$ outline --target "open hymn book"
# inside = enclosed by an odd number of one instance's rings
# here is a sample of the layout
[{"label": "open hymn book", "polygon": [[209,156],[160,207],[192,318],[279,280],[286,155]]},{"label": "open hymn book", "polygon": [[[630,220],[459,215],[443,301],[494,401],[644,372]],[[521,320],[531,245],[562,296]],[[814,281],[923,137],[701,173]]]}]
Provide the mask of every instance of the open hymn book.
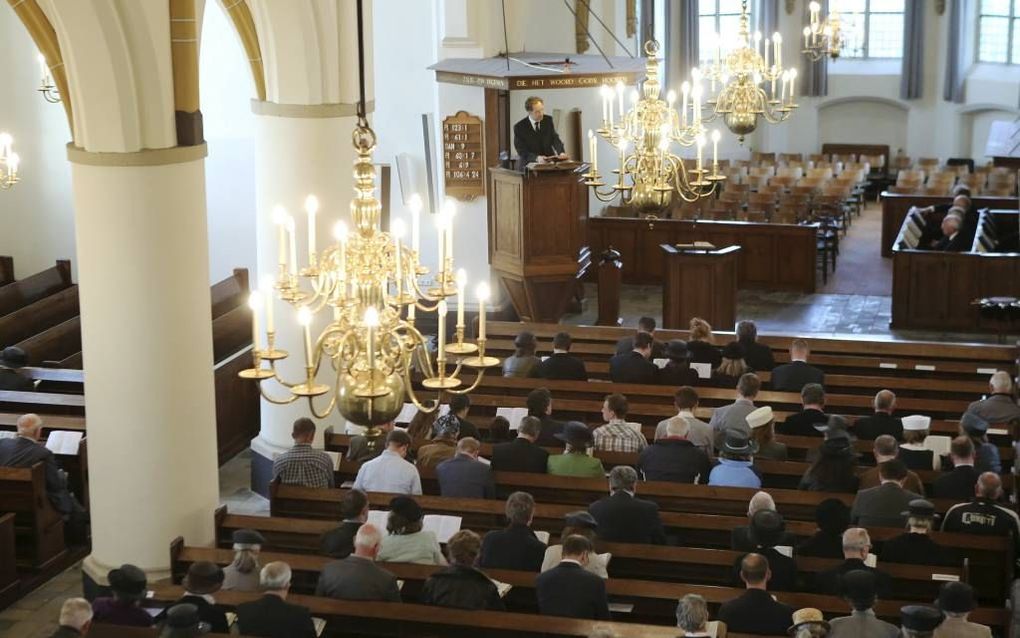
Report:
[{"label": "open hymn book", "polygon": [[[445,544],[461,528],[462,518],[457,516],[429,514],[422,517],[423,530],[432,531],[435,535],[439,543]],[[378,510],[369,510],[367,522],[375,526],[381,531],[385,531],[388,518],[388,511]]]}]

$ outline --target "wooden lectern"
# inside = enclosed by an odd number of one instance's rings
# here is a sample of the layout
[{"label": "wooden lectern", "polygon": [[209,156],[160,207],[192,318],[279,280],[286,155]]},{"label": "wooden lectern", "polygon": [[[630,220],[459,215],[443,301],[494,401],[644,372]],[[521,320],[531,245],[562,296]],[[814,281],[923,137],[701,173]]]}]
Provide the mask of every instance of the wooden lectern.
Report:
[{"label": "wooden lectern", "polygon": [[728,330],[735,325],[738,266],[738,259],[741,248],[735,245],[712,250],[681,248],[671,244],[660,244],[665,257],[665,276],[663,284],[663,329],[685,329],[692,317],[700,317],[719,329]]},{"label": "wooden lectern", "polygon": [[557,323],[576,289],[578,279],[584,275],[590,263],[586,246],[586,221],[588,209],[588,192],[581,176],[587,169],[587,164],[565,163],[541,165],[523,172],[499,167],[490,168],[490,185],[491,217],[489,221],[489,255],[493,271],[499,279],[520,319],[526,321]]}]

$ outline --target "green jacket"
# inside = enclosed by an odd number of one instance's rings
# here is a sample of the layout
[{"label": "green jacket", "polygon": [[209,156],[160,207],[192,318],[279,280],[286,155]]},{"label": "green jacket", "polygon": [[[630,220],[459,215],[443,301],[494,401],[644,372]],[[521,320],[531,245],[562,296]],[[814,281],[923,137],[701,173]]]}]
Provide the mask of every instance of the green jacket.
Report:
[{"label": "green jacket", "polygon": [[583,453],[567,453],[558,455],[550,455],[547,462],[548,474],[566,476],[603,478],[606,472],[600,460]]}]

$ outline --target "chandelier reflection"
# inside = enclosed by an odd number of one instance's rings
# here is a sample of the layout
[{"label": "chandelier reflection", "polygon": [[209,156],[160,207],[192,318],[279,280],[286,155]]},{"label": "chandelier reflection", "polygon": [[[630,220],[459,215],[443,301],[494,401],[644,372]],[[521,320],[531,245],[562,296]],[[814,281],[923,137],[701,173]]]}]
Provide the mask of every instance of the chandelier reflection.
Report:
[{"label": "chandelier reflection", "polygon": [[[348,421],[369,427],[393,420],[408,399],[424,412],[437,409],[439,399],[420,399],[412,381],[418,380],[422,389],[466,394],[476,387],[488,369],[498,365],[500,360],[485,354],[485,304],[490,293],[486,283],[478,284],[477,295],[479,306],[479,334],[474,344],[465,339],[464,308],[467,279],[464,270],[454,271],[453,249],[454,207],[449,201],[437,216],[438,266],[433,274],[419,260],[421,198],[412,199],[411,245],[403,244],[406,224],[394,219],[389,233],[380,229],[381,204],[375,196],[375,171],[371,157],[377,139],[366,121],[361,121],[352,138],[358,155],[354,165],[355,197],[350,206],[353,229],[337,221],[332,245],[317,251],[315,232],[319,203],[312,195],[306,201],[309,252],[306,267],[298,268],[294,219],[278,208],[275,218],[278,233],[279,273],[250,295],[253,314],[253,367],[240,373],[241,377],[258,381],[263,396],[272,403],[285,404],[306,398],[315,417],[324,418],[335,409]],[[293,306],[303,338],[304,376],[296,380],[283,379],[276,364],[289,354],[277,348],[272,295]],[[435,313],[438,320],[437,348],[434,356],[416,322],[418,312]],[[446,324],[449,298],[457,295],[456,325],[452,341],[447,339]],[[268,392],[264,382],[272,379],[288,393],[281,399]],[[313,337],[315,318],[324,315],[325,327]],[[434,286],[422,289],[419,279],[432,274]],[[317,405],[314,398],[324,395],[329,395],[328,403]],[[472,383],[462,378],[467,371],[475,372]],[[320,376],[331,376],[331,384],[319,383]],[[260,319],[265,318],[265,339],[260,328]]]},{"label": "chandelier reflection", "polygon": [[[714,60],[702,69],[692,69],[692,78],[695,88],[705,79],[710,83],[710,95],[706,102],[712,112],[703,119],[709,123],[721,117],[726,127],[743,142],[745,136],[756,129],[760,118],[772,124],[784,122],[798,105],[794,101],[797,72],[795,68],[782,68],[782,37],[778,32],[763,41],[761,32],[750,33],[747,0],[742,0],[742,11],[737,35],[717,34]],[[723,56],[724,44],[732,46]]]},{"label": "chandelier reflection", "polygon": [[820,13],[821,5],[813,0],[809,5],[809,25],[803,28],[804,44],[802,51],[813,63],[828,57],[834,60],[839,57],[844,43],[842,26],[838,10],[833,9],[824,21],[821,20]]},{"label": "chandelier reflection", "polygon": [[[682,107],[675,109],[676,93],[670,90],[665,100],[661,99],[657,55],[660,46],[654,40],[645,43],[646,73],[640,96],[636,90],[631,94],[632,108],[624,112],[624,85],[618,82],[614,89],[607,86],[602,87],[603,110],[602,125],[597,131],[588,130],[590,163],[590,171],[584,175],[585,182],[600,201],[607,202],[618,200],[622,205],[635,207],[640,211],[658,211],[668,206],[674,193],[687,202],[712,195],[717,183],[726,178],[718,172],[718,130],[711,133],[714,151],[711,172],[705,165],[703,158],[707,132],[703,124],[698,88],[692,95],[689,83],[682,84]],[[611,171],[617,175],[616,183],[607,185],[598,169],[598,137],[606,141],[616,150],[619,168]],[[670,151],[673,144],[685,147],[696,146],[695,168],[689,168],[682,158]],[[688,97],[693,98],[688,108]]]}]

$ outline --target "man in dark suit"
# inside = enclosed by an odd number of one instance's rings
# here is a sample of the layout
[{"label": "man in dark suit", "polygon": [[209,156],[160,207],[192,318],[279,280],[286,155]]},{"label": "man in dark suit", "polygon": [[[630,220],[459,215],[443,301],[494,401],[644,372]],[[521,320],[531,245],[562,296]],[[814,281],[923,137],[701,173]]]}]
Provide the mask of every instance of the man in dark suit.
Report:
[{"label": "man in dark suit", "polygon": [[[884,462],[899,459],[899,448],[897,440],[890,435],[881,435],[875,439],[873,447],[873,454],[875,461],[875,466],[867,469],[859,475],[859,490],[863,490],[878,487],[881,483],[880,469]],[[903,486],[906,490],[921,495],[925,494],[923,484],[915,472],[908,470],[907,477],[904,481]]]},{"label": "man in dark suit", "polygon": [[884,462],[879,466],[880,486],[859,491],[854,501],[851,512],[851,522],[866,527],[890,527],[903,528],[907,518],[906,514],[911,500],[922,499],[921,495],[908,491],[903,486],[908,476],[906,464],[897,459]]},{"label": "man in dark suit", "polygon": [[935,481],[933,485],[933,497],[943,499],[953,499],[959,502],[970,499],[974,492],[974,488],[980,473],[974,468],[975,458],[975,451],[973,443],[969,437],[962,435],[952,440],[950,448],[950,456],[953,463],[953,469],[949,472],[943,472]]},{"label": "man in dark suit", "polygon": [[933,249],[937,251],[952,252],[965,252],[971,249],[972,241],[967,241],[967,236],[961,232],[963,216],[967,213],[963,210],[955,206],[950,208],[946,215],[943,218],[940,226],[943,236],[934,244]]},{"label": "man in dark suit", "polygon": [[790,348],[791,362],[777,367],[772,371],[771,390],[777,391],[799,392],[807,383],[816,383],[824,386],[824,374],[820,369],[810,366],[807,362],[810,351],[807,341],[800,339],[795,339],[792,343]]},{"label": "man in dark suit", "polygon": [[545,116],[543,99],[535,96],[526,98],[525,105],[528,115],[514,125],[514,144],[518,157],[518,166],[522,167],[535,161],[542,162],[550,160],[568,160],[564,146],[555,130],[552,117]]},{"label": "man in dark suit", "polygon": [[634,349],[629,352],[614,355],[609,361],[610,377],[614,383],[655,384],[658,373],[658,367],[648,359],[651,358],[653,338],[647,333],[639,333],[634,336]]},{"label": "man in dark suit", "polygon": [[891,579],[887,574],[865,564],[867,558],[872,547],[869,535],[865,528],[848,528],[843,534],[843,546],[844,562],[828,570],[818,572],[815,577],[815,587],[813,591],[820,594],[837,595],[842,594],[842,576],[850,571],[861,570],[871,573],[875,576],[876,590],[879,597],[883,597],[889,594],[891,590]]},{"label": "man in dark suit", "polygon": [[775,366],[774,358],[770,347],[757,342],[757,328],[755,322],[748,320],[741,320],[736,327],[736,335],[737,339],[744,349],[744,360],[751,369],[759,372],[772,370]]},{"label": "man in dark suit", "polygon": [[539,419],[541,424],[541,429],[536,441],[539,446],[550,447],[560,447],[563,443],[555,436],[563,431],[564,423],[551,418],[552,406],[552,397],[550,391],[546,388],[538,388],[529,392],[526,401],[528,416],[533,416]]},{"label": "man in dark suit", "polygon": [[355,537],[354,552],[346,558],[328,563],[322,569],[317,585],[315,595],[345,600],[400,602],[400,593],[396,577],[391,573],[377,566],[374,561],[379,549],[383,534],[373,525],[367,523],[362,525]]},{"label": "man in dark suit", "polygon": [[269,563],[262,568],[260,575],[260,587],[264,594],[260,599],[237,605],[236,610],[238,627],[241,634],[248,636],[258,636],[268,638],[315,638],[316,634],[311,615],[308,608],[286,602],[291,583],[292,570],[287,563],[278,561]]},{"label": "man in dark suit", "polygon": [[[646,333],[653,337],[652,348],[652,359],[666,357],[666,344],[653,338],[657,326],[655,318],[644,316],[638,319],[636,333]],[[620,339],[617,343],[615,353],[620,354],[628,353],[634,349],[634,341],[635,335],[631,335]]]},{"label": "man in dark suit", "polygon": [[320,553],[337,559],[345,558],[352,553],[354,546],[354,538],[361,525],[367,521],[369,506],[367,495],[363,491],[356,489],[352,489],[343,493],[340,500],[340,512],[342,519],[339,526],[324,533],[320,541]]},{"label": "man in dark suit", "polygon": [[458,441],[454,457],[437,465],[436,470],[441,496],[455,498],[495,498],[496,492],[490,464],[478,460],[481,445],[476,439],[469,437]]},{"label": "man in dark suit", "polygon": [[[796,591],[797,565],[793,558],[785,555],[775,549],[777,545],[783,544],[788,541],[785,532],[785,523],[781,514],[771,509],[764,509],[755,513],[751,520],[749,528],[749,539],[753,547],[752,551],[765,557],[770,567],[770,588],[777,591]],[[736,562],[735,569],[739,571],[740,560]]]},{"label": "man in dark suit", "polygon": [[33,391],[36,383],[30,378],[17,371],[28,364],[28,357],[24,350],[18,347],[12,346],[4,349],[0,355],[0,390],[23,391]]},{"label": "man in dark suit", "polygon": [[547,379],[566,380],[577,380],[584,381],[589,378],[583,360],[569,354],[572,343],[571,336],[566,332],[558,332],[553,339],[553,353],[538,366],[538,377]]},{"label": "man in dark suit", "polygon": [[740,596],[723,604],[719,609],[718,619],[726,624],[728,631],[736,633],[746,633],[770,635],[785,635],[792,622],[793,608],[778,602],[769,594],[766,588],[771,575],[768,560],[760,554],[750,553],[741,560],[740,569],[740,576],[746,587],[746,591]]},{"label": "man in dark suit", "polygon": [[[229,633],[229,627],[225,610],[215,603],[212,595],[221,588],[224,578],[223,570],[214,563],[206,561],[197,561],[190,566],[184,580],[185,593],[174,605],[188,604],[196,606],[199,619],[204,623],[208,623],[213,633]],[[165,610],[157,618],[157,624],[165,619],[167,611]]]},{"label": "man in dark suit", "polygon": [[857,418],[852,429],[856,437],[861,440],[873,440],[882,435],[889,435],[900,441],[903,437],[903,430],[901,418],[891,416],[895,410],[896,402],[896,396],[891,390],[881,390],[874,397],[874,415]]},{"label": "man in dark suit", "polygon": [[611,496],[603,498],[589,506],[589,510],[598,523],[597,535],[601,540],[613,542],[652,544],[665,544],[666,540],[657,504],[636,498],[635,494],[637,479],[637,472],[630,466],[618,465],[611,470],[609,480]]},{"label": "man in dark suit", "polygon": [[546,545],[540,541],[530,527],[533,519],[535,502],[532,496],[525,492],[514,492],[506,499],[505,514],[509,524],[505,529],[489,531],[482,541],[479,566],[486,569],[513,569],[536,572],[540,571],[544,557]]},{"label": "man in dark suit", "polygon": [[0,466],[28,468],[40,462],[44,463],[47,495],[54,509],[67,516],[80,507],[68,491],[66,484],[66,475],[59,467],[52,452],[39,442],[43,424],[42,418],[34,414],[24,414],[17,420],[17,437],[0,439]]},{"label": "man in dark suit", "polygon": [[585,536],[572,535],[564,539],[562,546],[562,558],[559,565],[541,574],[536,578],[535,585],[540,614],[595,620],[609,620],[611,616],[609,610],[605,582],[602,578],[584,569],[594,549],[592,543]]},{"label": "man in dark suit", "polygon": [[493,471],[547,473],[548,452],[535,443],[543,430],[540,418],[529,416],[522,419],[517,430],[518,436],[514,441],[496,444],[492,448],[491,467]]},{"label": "man in dark suit", "polygon": [[776,432],[785,435],[822,437],[827,426],[829,416],[824,412],[825,402],[825,392],[821,385],[814,383],[809,383],[800,390],[802,401],[802,410],[787,417],[785,421],[776,426]]}]

